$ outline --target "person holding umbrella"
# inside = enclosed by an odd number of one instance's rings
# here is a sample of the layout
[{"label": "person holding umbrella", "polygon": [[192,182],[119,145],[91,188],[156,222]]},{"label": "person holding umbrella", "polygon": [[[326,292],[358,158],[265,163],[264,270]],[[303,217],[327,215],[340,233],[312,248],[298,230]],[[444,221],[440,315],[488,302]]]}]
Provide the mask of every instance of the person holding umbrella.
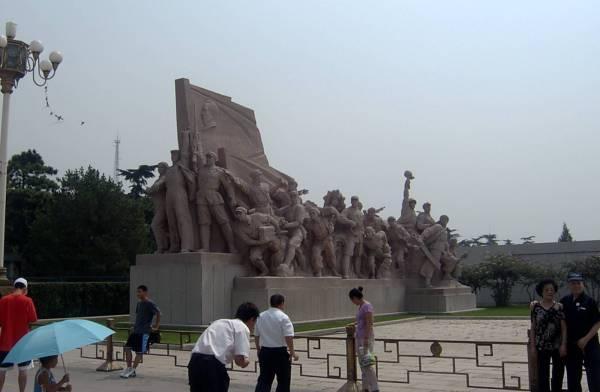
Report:
[{"label": "person holding umbrella", "polygon": [[[67,384],[70,380],[61,354],[101,341],[116,332],[99,324],[88,320],[70,319],[45,325],[35,329],[22,337],[7,355],[2,364],[30,362],[34,359],[40,359],[42,367],[36,375],[34,392],[42,391],[44,392],[71,391],[71,387]],[[60,354],[65,375],[58,383],[52,374],[51,369],[57,365],[57,359]]]},{"label": "person holding umbrella", "polygon": [[56,367],[58,363],[58,358],[57,354],[52,356],[44,357],[40,358],[41,367],[36,374],[35,380],[34,391],[32,392],[53,392],[64,391],[71,392],[73,387],[69,383],[70,379],[68,374],[66,374],[57,382],[52,373],[51,369]]}]

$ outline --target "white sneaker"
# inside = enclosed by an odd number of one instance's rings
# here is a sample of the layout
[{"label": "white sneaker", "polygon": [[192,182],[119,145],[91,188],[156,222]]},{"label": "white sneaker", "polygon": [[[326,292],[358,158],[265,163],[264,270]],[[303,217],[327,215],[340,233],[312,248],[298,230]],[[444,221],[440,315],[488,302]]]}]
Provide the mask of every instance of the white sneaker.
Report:
[{"label": "white sneaker", "polygon": [[123,371],[120,375],[121,378],[128,378],[132,376],[132,374],[135,374],[135,370],[132,368],[127,368],[123,370]]},{"label": "white sneaker", "polygon": [[128,376],[132,378],[136,377],[136,373],[135,369],[132,369],[132,371],[130,375]]}]

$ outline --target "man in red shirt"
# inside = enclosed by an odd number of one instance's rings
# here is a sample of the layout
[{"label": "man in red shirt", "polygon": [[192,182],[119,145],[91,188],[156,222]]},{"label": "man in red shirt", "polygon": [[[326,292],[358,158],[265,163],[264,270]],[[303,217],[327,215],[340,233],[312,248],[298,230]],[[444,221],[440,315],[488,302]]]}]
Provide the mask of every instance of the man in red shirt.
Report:
[{"label": "man in red shirt", "polygon": [[[1,392],[4,385],[6,371],[15,365],[1,363],[12,348],[24,335],[28,333],[30,324],[37,321],[37,315],[33,301],[27,295],[27,282],[24,278],[19,278],[14,281],[14,289],[13,293],[5,296],[0,299],[0,392]],[[25,392],[27,380],[27,370],[32,367],[31,361],[18,364],[19,371],[18,380],[20,392]]]}]

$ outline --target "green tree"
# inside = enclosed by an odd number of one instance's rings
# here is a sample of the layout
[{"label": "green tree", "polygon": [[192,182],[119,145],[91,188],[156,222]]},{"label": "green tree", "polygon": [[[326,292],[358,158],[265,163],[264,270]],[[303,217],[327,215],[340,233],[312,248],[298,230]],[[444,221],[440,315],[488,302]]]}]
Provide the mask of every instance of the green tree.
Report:
[{"label": "green tree", "polygon": [[498,245],[497,238],[497,236],[498,235],[489,233],[489,234],[482,235],[480,238],[485,239],[485,241],[484,245],[487,246],[494,246]]},{"label": "green tree", "polygon": [[136,169],[119,170],[119,175],[123,177],[127,181],[130,183],[130,196],[136,198],[140,198],[144,196],[145,192],[145,188],[147,184],[147,180],[154,177],[154,171],[158,165],[141,165]]},{"label": "green tree", "polygon": [[558,242],[573,242],[573,238],[568,227],[567,228],[567,224],[565,222],[563,223],[562,232],[559,238],[558,237]]},{"label": "green tree", "polygon": [[521,237],[520,239],[523,241],[522,244],[532,244],[536,242],[534,240],[536,236],[534,235],[530,235],[532,236]]},{"label": "green tree", "polygon": [[34,150],[28,150],[12,156],[8,164],[8,186],[6,203],[6,242],[5,253],[10,254],[22,255],[29,240],[32,226],[37,216],[46,209],[52,198],[52,192],[58,188],[56,181],[52,178],[57,172],[53,167],[46,165],[41,155]]},{"label": "green tree", "polygon": [[25,272],[31,276],[122,276],[128,274],[129,266],[134,262],[136,254],[148,252],[148,240],[146,235],[142,208],[134,199],[124,194],[119,185],[89,166],[88,170],[80,169],[66,172],[59,181],[60,187],[55,193],[48,210],[37,218],[32,228],[31,239],[26,251],[28,261]]},{"label": "green tree", "polygon": [[475,264],[473,265],[463,266],[459,279],[460,283],[470,287],[473,293],[476,294],[481,290],[485,278],[483,274],[483,270],[480,264]]},{"label": "green tree", "polygon": [[46,165],[41,155],[35,150],[31,149],[12,156],[8,164],[8,189],[32,189],[38,191],[52,191],[58,188],[58,184],[50,177],[57,174],[57,170],[51,167]]},{"label": "green tree", "polygon": [[503,306],[509,306],[514,286],[521,282],[522,275],[527,270],[528,266],[525,262],[518,258],[508,255],[501,254],[487,257],[484,263],[479,264],[480,270],[479,272],[481,281],[480,285],[483,287],[489,287],[492,292],[492,297],[498,307]]}]

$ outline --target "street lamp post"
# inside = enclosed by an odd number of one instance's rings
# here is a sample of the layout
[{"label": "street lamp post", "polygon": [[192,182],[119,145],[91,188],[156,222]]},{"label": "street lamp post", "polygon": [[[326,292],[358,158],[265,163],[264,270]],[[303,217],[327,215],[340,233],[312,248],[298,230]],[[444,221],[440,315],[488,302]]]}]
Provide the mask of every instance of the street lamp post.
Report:
[{"label": "street lamp post", "polygon": [[8,165],[7,151],[10,98],[13,91],[18,85],[19,80],[28,73],[32,74],[34,84],[41,87],[45,85],[48,80],[53,78],[59,65],[62,61],[62,53],[55,51],[49,54],[49,60],[39,60],[44,48],[40,41],[34,40],[29,44],[15,39],[17,26],[15,22],[6,22],[6,36],[0,34],[0,85],[3,98],[2,115],[0,137],[0,286],[7,286],[8,282],[4,260],[6,202]]}]

